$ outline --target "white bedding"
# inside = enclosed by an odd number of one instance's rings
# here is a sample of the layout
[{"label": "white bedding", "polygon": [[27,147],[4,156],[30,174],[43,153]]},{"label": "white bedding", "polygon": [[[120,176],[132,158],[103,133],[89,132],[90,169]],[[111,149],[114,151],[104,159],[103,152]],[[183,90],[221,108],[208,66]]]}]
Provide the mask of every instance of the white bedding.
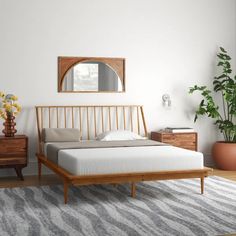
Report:
[{"label": "white bedding", "polygon": [[58,154],[58,165],[65,169],[73,175],[89,175],[110,174],[123,173],[146,172],[152,172],[170,170],[178,170],[203,169],[203,155],[202,153],[171,146],[146,146],[144,147],[130,147],[108,148],[75,149],[68,149],[60,150]]}]

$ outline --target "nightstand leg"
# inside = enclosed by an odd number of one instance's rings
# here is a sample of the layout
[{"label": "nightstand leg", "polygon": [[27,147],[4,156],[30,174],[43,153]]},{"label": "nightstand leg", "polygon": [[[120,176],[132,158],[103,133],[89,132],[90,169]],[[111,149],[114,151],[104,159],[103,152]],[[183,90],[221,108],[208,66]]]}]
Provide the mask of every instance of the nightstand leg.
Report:
[{"label": "nightstand leg", "polygon": [[19,177],[23,182],[24,178],[22,174],[22,168],[20,167],[16,167],[14,168],[18,177]]}]

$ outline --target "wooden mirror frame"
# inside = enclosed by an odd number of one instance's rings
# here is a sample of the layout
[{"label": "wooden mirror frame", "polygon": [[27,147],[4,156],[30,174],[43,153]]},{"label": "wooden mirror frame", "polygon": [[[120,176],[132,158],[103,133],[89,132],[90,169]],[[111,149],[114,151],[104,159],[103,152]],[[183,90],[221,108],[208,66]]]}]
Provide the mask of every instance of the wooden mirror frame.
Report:
[{"label": "wooden mirror frame", "polygon": [[[58,92],[65,93],[121,93],[125,92],[125,58],[114,58],[94,57],[60,57],[62,56],[58,57]],[[79,63],[84,62],[90,62],[88,61],[93,61],[101,62],[108,65],[116,72],[119,77],[121,81],[122,87],[122,91],[63,91],[62,88],[64,78],[67,72],[74,66]]]}]

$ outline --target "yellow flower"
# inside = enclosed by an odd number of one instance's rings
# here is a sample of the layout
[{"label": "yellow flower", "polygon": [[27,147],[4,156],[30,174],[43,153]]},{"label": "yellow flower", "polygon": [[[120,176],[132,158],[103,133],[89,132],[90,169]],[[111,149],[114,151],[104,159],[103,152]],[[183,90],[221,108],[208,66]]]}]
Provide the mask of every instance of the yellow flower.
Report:
[{"label": "yellow flower", "polygon": [[21,107],[19,105],[17,108],[17,112],[20,112],[21,111]]},{"label": "yellow flower", "polygon": [[10,110],[11,108],[11,104],[7,103],[6,102],[3,106],[6,110]]},{"label": "yellow flower", "polygon": [[4,93],[0,91],[0,97],[5,97],[5,94]]},{"label": "yellow flower", "polygon": [[13,103],[15,104],[11,105],[18,109],[20,106],[18,103]]},{"label": "yellow flower", "polygon": [[16,101],[18,100],[17,96],[13,95],[11,98],[11,100]]}]

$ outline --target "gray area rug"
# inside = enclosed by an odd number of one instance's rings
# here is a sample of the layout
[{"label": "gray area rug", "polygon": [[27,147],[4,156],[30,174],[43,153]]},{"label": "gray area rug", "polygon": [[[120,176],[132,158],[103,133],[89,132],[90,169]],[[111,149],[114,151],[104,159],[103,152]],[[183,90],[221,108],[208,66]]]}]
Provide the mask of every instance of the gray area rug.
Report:
[{"label": "gray area rug", "polygon": [[79,187],[71,187],[69,194],[69,204],[63,205],[63,191],[62,186],[57,185],[53,186],[33,187],[6,189],[0,189],[0,236],[8,235],[20,236],[29,235],[35,236],[40,235],[61,235],[65,236],[70,235],[83,235],[85,236],[96,235],[104,236],[109,235],[119,236],[120,235],[159,235],[163,236],[168,235],[184,235],[188,236],[195,235],[220,235],[236,232],[236,183],[219,177],[210,177],[206,179],[205,191],[205,195],[200,195],[200,184],[198,179],[186,180],[176,180],[141,183],[137,184],[137,198],[130,198],[130,187],[128,184],[115,187],[111,185],[98,185]]}]

